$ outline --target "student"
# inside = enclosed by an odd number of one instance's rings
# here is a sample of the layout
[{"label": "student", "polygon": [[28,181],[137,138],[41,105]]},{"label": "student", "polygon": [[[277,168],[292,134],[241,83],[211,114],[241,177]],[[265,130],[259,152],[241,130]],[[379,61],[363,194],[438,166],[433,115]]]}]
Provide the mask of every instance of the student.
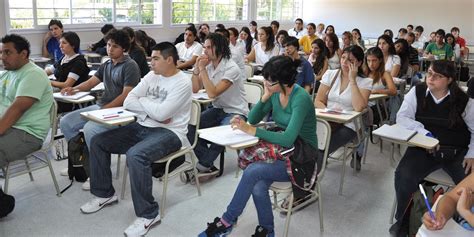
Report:
[{"label": "student", "polygon": [[[210,32],[210,28],[208,24],[206,23],[204,23],[199,26],[198,34],[194,34],[199,38],[199,42],[204,43],[205,39]],[[189,28],[188,26],[187,30]],[[178,51],[179,53],[179,50]]]},{"label": "student", "polygon": [[[198,58],[192,77],[193,87],[193,92],[197,92],[204,87],[209,97],[214,99],[211,106],[201,113],[200,128],[206,128],[229,124],[231,118],[235,115],[246,117],[248,113],[248,105],[245,99],[244,81],[239,68],[231,58],[231,52],[229,48],[227,40],[222,36],[212,32],[206,39],[204,43],[204,54]],[[211,176],[218,173],[218,169],[213,166],[213,162],[224,149],[224,147],[213,143],[208,146],[209,142],[200,138],[194,150],[199,160],[197,166],[198,172]],[[192,182],[194,178],[193,169],[185,172]]]},{"label": "student", "polygon": [[398,34],[396,38],[394,39],[405,39],[407,33],[408,33],[407,29],[403,28],[400,28],[398,32]]},{"label": "student", "polygon": [[[350,46],[344,50],[340,61],[341,69],[331,70],[327,70],[322,79],[314,104],[315,108],[328,108],[337,110],[354,111],[360,112],[367,107],[369,95],[372,89],[372,79],[364,77],[362,67],[364,56],[364,51],[358,46]],[[353,121],[333,128],[328,153],[330,154],[356,137],[355,125]],[[323,162],[318,161],[318,166]]]},{"label": "student", "polygon": [[[263,69],[265,91],[260,101],[252,110],[249,115],[249,124],[237,117],[232,118],[232,127],[260,138],[259,144],[245,150],[239,155],[239,164],[248,163],[231,201],[222,217],[216,217],[212,223],[208,223],[206,230],[197,236],[202,237],[212,237],[228,235],[244,210],[248,201],[252,195],[258,215],[258,225],[253,236],[260,236],[271,237],[275,236],[273,213],[269,192],[269,188],[273,182],[289,182],[294,175],[299,177],[303,180],[310,180],[316,173],[315,161],[305,163],[306,176],[301,176],[302,172],[297,173],[292,171],[293,170],[290,158],[286,155],[280,154],[284,151],[293,146],[298,136],[302,141],[317,150],[316,119],[310,96],[302,88],[295,84],[295,80],[297,63],[285,56],[278,56],[268,60]],[[281,132],[266,130],[252,126],[260,122],[272,110],[272,116]],[[257,156],[257,149],[268,151],[265,155]],[[301,200],[298,195],[295,200]]]},{"label": "student", "polygon": [[[67,142],[79,134],[81,129],[83,129],[86,145],[90,148],[92,136],[116,127],[106,126],[83,118],[79,113],[96,110],[122,106],[125,99],[130,91],[137,85],[140,80],[140,70],[135,61],[125,54],[128,50],[130,46],[130,39],[127,33],[121,30],[111,30],[106,37],[108,54],[110,59],[101,65],[96,73],[86,81],[74,87],[67,87],[62,89],[60,93],[72,95],[79,91],[89,91],[101,82],[103,82],[105,87],[103,95],[97,102],[97,104],[68,113],[60,121],[60,128]],[[84,190],[89,190],[89,183],[87,181],[83,186]]]},{"label": "student", "polygon": [[325,35],[332,34],[336,34],[335,31],[335,30],[333,25],[328,25],[325,30]]},{"label": "student", "polygon": [[423,216],[423,223],[427,229],[435,231],[443,229],[448,220],[453,217],[457,213],[466,223],[460,223],[463,227],[471,231],[474,231],[474,215],[473,211],[474,205],[473,201],[474,179],[474,173],[471,173],[454,188],[444,195],[440,200],[437,205],[436,211],[433,212],[435,219],[433,220],[427,211]]},{"label": "student", "polygon": [[226,30],[225,26],[223,24],[219,23],[215,25],[217,26],[216,27],[215,31],[218,30]]},{"label": "student", "polygon": [[408,33],[406,39],[409,46],[409,54],[408,58],[409,64],[412,69],[413,74],[414,74],[420,70],[420,64],[418,56],[418,52],[416,48],[413,47],[413,44],[415,41],[416,36],[415,35],[413,32],[409,32],[411,33]]},{"label": "student", "polygon": [[341,50],[343,50],[348,47],[351,46],[353,42],[352,35],[349,31],[345,31],[344,33],[343,31],[342,38],[342,43]]},{"label": "student", "polygon": [[[291,36],[298,38],[296,39],[300,39],[304,36],[308,34],[307,30],[304,28],[304,24],[302,19],[301,18],[297,18],[295,21],[295,27],[288,30],[288,35]],[[313,31],[314,31],[316,27],[313,27]]]},{"label": "student", "polygon": [[308,60],[312,66],[313,72],[315,76],[316,84],[317,88],[313,88],[313,93],[316,92],[319,87],[320,81],[322,77],[324,74],[328,69],[329,68],[327,55],[328,55],[328,50],[323,40],[321,39],[316,39],[316,40],[312,42],[312,52],[308,59]]},{"label": "student", "polygon": [[394,35],[392,30],[388,29],[384,30],[384,35],[388,35],[392,40],[393,42],[393,37]]},{"label": "student", "polygon": [[447,33],[445,37],[445,42],[450,45],[453,50],[454,57],[454,61],[456,62],[460,62],[462,56],[461,55],[461,48],[459,44],[457,43],[454,35],[450,33]]},{"label": "student", "polygon": [[307,55],[309,55],[311,52],[311,45],[314,40],[318,38],[317,37],[315,33],[316,27],[314,23],[309,23],[307,26],[307,34],[299,38],[299,43],[302,47],[302,51]]},{"label": "student", "polygon": [[298,73],[296,76],[296,83],[303,88],[309,94],[311,94],[314,81],[314,75],[312,70],[311,65],[304,57],[299,55],[298,51],[299,47],[298,38],[291,36],[288,37],[283,40],[283,45],[285,48],[285,55],[291,57],[295,61],[299,62],[299,65],[297,69]]},{"label": "student", "polygon": [[228,34],[229,46],[231,53],[231,57],[234,62],[238,65],[242,72],[243,79],[246,80],[245,65],[244,59],[245,55],[245,51],[244,44],[240,41],[236,40],[238,39],[238,31],[235,27],[231,27],[227,29]]},{"label": "student", "polygon": [[250,36],[257,41],[258,39],[258,32],[257,28],[258,30],[257,22],[255,21],[251,21],[249,24]]},{"label": "student", "polygon": [[[177,45],[179,43],[184,42],[184,38],[185,32],[182,32],[175,40],[174,45]],[[189,27],[196,28],[194,24],[192,23],[188,23],[185,29],[185,30]],[[198,37],[196,37],[196,41],[200,42]]]},{"label": "student", "polygon": [[202,54],[203,49],[201,44],[195,40],[197,33],[195,28],[189,27],[185,29],[185,41],[177,44],[176,47],[178,51],[179,57],[178,65],[178,69],[189,69],[193,67],[196,62],[197,58]]},{"label": "student", "polygon": [[152,52],[152,48],[156,45],[156,41],[152,38],[149,36],[148,36],[146,32],[142,30],[137,30],[133,33],[135,33],[135,40],[137,44],[143,48],[144,48],[147,57],[150,57]]},{"label": "student", "polygon": [[377,47],[379,47],[383,53],[384,54],[385,70],[389,72],[392,77],[399,77],[400,75],[401,61],[400,57],[396,54],[395,48],[392,39],[389,35],[384,34],[379,37],[377,41]]},{"label": "student", "polygon": [[53,103],[52,89],[49,80],[43,70],[29,60],[30,50],[30,44],[24,37],[15,34],[5,35],[2,39],[1,56],[5,72],[0,75],[0,167],[4,167],[10,162],[23,159],[29,154],[41,148],[44,140],[50,129],[50,110]]},{"label": "student", "polygon": [[279,52],[279,48],[275,46],[275,38],[273,35],[273,30],[269,27],[261,27],[259,30],[259,42],[255,45],[250,53],[247,57],[247,61],[251,62],[255,62],[260,65],[265,64],[272,56],[277,56]]},{"label": "student", "polygon": [[450,32],[454,37],[456,41],[456,43],[460,46],[461,58],[468,54],[468,50],[466,46],[466,40],[460,36],[460,29],[457,27],[453,27]]},{"label": "student", "polygon": [[363,49],[363,50],[367,49],[365,47],[365,43],[362,37],[360,30],[358,28],[354,28],[351,33],[352,35],[352,37],[353,45],[357,45]]},{"label": "student", "polygon": [[456,82],[456,68],[453,62],[445,60],[438,60],[432,62],[428,70],[425,83],[420,84],[413,88],[405,95],[403,103],[397,115],[396,123],[406,129],[415,130],[419,134],[434,137],[439,140],[439,145],[433,150],[427,150],[416,147],[409,147],[396,168],[395,175],[395,186],[397,205],[395,217],[397,221],[390,229],[390,233],[397,236],[404,233],[404,222],[408,219],[405,214],[411,196],[418,188],[418,184],[430,173],[440,168],[446,171],[457,185],[468,173],[474,173],[474,133],[474,103],[459,87]]},{"label": "student", "polygon": [[289,36],[287,31],[285,30],[280,30],[277,35],[275,44],[280,50],[278,55],[283,55],[285,52],[285,46],[284,48],[283,43],[284,39],[288,37]]},{"label": "student", "polygon": [[178,56],[175,46],[168,42],[161,42],[153,48],[152,59],[151,63],[153,71],[146,75],[143,79],[129,94],[124,102],[124,108],[138,114],[137,121],[122,127],[99,134],[92,139],[92,146],[90,146],[91,180],[91,192],[94,198],[80,207],[81,212],[85,214],[94,213],[111,204],[118,202],[112,182],[112,175],[110,170],[111,154],[126,154],[126,160],[129,171],[133,205],[137,218],[124,232],[125,236],[144,236],[153,225],[160,222],[159,207],[153,197],[152,190],[153,184],[151,163],[179,150],[184,145],[189,145],[186,135],[188,123],[190,119],[192,95],[191,88],[191,82],[187,76],[176,67]]},{"label": "student", "polygon": [[407,75],[409,66],[409,45],[407,41],[407,40],[400,38],[401,39],[397,39],[394,43],[394,46],[396,54],[400,57],[400,70],[399,77],[404,78],[406,78],[410,75]]},{"label": "student", "polygon": [[275,37],[278,32],[280,25],[281,24],[277,21],[273,20],[270,25],[272,31],[272,35]]},{"label": "student", "polygon": [[250,28],[243,26],[245,27],[242,27],[240,32],[239,35],[239,40],[243,42],[244,43],[246,52],[245,55],[247,55],[251,52],[253,48],[258,42],[256,39],[251,37],[251,33],[249,29]]},{"label": "student", "polygon": [[[56,80],[51,81],[51,86],[60,90],[64,88],[76,86],[87,80],[89,77],[89,67],[87,66],[87,62],[83,55],[80,54],[79,45],[80,47],[80,37],[74,32],[64,32],[60,40],[60,47],[61,51],[64,55],[59,62],[57,62],[52,66],[45,69],[46,74],[49,75],[54,74]],[[59,113],[72,111],[73,107],[73,103],[68,103],[58,102],[58,111]]]},{"label": "student", "polygon": [[316,29],[316,35],[317,35],[319,39],[323,39],[323,41],[325,37],[325,33],[323,32],[325,28],[325,25],[323,23],[319,23]]},{"label": "student", "polygon": [[129,56],[136,62],[140,69],[140,78],[142,78],[150,71],[150,67],[148,66],[148,62],[147,62],[145,49],[137,44],[134,31],[132,28],[128,27],[124,27],[123,30],[129,35],[130,41],[130,47],[128,51],[127,51]]},{"label": "student", "polygon": [[329,33],[331,34],[326,34],[325,41],[326,46],[328,49],[328,61],[329,69],[334,70],[334,69],[338,69],[341,67],[340,60],[342,54],[342,50],[339,47],[339,43],[338,36],[333,33]]},{"label": "student", "polygon": [[408,24],[406,28],[407,29],[407,33],[412,33],[414,28],[415,27],[411,24]]},{"label": "student", "polygon": [[454,55],[452,47],[444,41],[445,39],[445,31],[442,29],[438,29],[440,30],[436,31],[435,42],[429,44],[426,48],[423,56],[428,58],[431,60],[452,60]]},{"label": "student", "polygon": [[415,41],[412,46],[417,49],[421,56],[425,47],[425,42],[427,42],[428,41],[424,35],[423,36],[424,28],[420,25],[416,27],[414,32],[415,34]]},{"label": "student", "polygon": [[99,41],[93,44],[89,47],[89,51],[95,52],[103,56],[105,56],[107,55],[107,51],[106,47],[107,43],[106,44],[105,38],[106,34],[111,30],[116,28],[111,24],[104,24],[101,28],[101,30],[100,30],[103,36]]},{"label": "student", "polygon": [[43,39],[42,54],[43,57],[51,58],[56,62],[57,62],[61,59],[63,55],[60,49],[59,45],[59,41],[62,35],[63,31],[63,25],[60,20],[53,19],[49,21],[48,27],[49,31],[46,33]]}]

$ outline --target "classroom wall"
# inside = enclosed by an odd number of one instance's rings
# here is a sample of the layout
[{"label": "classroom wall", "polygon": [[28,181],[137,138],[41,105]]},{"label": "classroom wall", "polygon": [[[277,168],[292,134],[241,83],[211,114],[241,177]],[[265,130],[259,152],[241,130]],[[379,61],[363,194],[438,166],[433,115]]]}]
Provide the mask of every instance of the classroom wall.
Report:
[{"label": "classroom wall", "polygon": [[421,25],[425,28],[424,35],[428,37],[431,32],[441,28],[448,32],[453,26],[457,26],[461,29],[461,34],[468,42],[468,44],[474,44],[474,1],[470,0],[453,0],[451,1],[439,0],[333,0],[313,0],[305,2],[303,10],[303,17],[306,22],[313,22],[317,24],[321,22],[327,25],[331,24],[335,26],[336,33],[340,35],[343,31],[350,30],[357,27],[361,30],[363,37],[371,37],[376,38],[383,33],[386,28],[391,29],[396,36],[399,29],[409,24],[416,26]]}]

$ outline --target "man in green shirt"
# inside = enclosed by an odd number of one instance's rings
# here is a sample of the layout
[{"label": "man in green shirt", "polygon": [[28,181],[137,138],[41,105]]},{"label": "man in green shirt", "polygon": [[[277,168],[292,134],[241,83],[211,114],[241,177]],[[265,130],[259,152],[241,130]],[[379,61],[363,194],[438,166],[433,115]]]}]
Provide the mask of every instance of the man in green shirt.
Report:
[{"label": "man in green shirt", "polygon": [[445,36],[445,31],[441,29],[440,29],[436,32],[435,41],[435,42],[429,44],[426,48],[423,56],[428,58],[431,60],[452,60],[454,56],[452,46],[444,42]]},{"label": "man in green shirt", "polygon": [[47,135],[50,125],[50,117],[49,113],[53,102],[52,88],[48,79],[44,71],[33,63],[29,61],[30,45],[26,39],[19,35],[11,34],[2,38],[2,61],[6,71],[0,75],[0,167],[4,167],[9,162],[22,159],[30,153],[41,148],[43,141]]}]

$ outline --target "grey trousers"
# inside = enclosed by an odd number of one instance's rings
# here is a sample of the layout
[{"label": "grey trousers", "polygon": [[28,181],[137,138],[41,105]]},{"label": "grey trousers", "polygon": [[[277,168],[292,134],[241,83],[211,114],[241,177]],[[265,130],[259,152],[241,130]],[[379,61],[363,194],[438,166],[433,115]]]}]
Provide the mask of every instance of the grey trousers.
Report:
[{"label": "grey trousers", "polygon": [[0,167],[4,167],[7,163],[12,161],[24,159],[27,155],[41,148],[43,141],[28,133],[22,130],[14,128],[11,128],[6,131],[6,133],[0,136]]}]

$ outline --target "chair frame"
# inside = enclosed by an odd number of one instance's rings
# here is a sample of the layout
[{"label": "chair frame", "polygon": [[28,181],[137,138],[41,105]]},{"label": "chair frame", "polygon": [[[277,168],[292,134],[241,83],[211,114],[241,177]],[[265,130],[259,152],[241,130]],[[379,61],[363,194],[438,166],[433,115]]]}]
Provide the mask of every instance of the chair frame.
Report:
[{"label": "chair frame", "polygon": [[[320,231],[322,232],[324,231],[323,222],[323,210],[321,186],[321,182],[325,172],[328,155],[329,146],[331,138],[331,128],[328,122],[322,119],[317,118],[317,128],[318,146],[318,150],[324,150],[322,160],[323,158],[322,166],[318,175],[317,174],[317,178],[314,189],[311,192],[312,197],[295,207],[293,205],[294,198],[292,194],[293,193],[292,189],[291,182],[274,182],[270,188],[273,194],[273,207],[279,211],[287,213],[286,218],[284,236],[287,237],[288,235],[289,228],[292,212],[300,209],[317,200],[319,205]],[[278,194],[285,194],[285,196],[289,197],[289,203],[288,208],[282,208],[280,204],[283,202],[283,199],[278,200]]]},{"label": "chair frame", "polygon": [[[194,152],[194,149],[197,143],[198,139],[198,132],[199,127],[201,110],[201,106],[199,102],[192,100],[191,118],[188,124],[191,125],[196,126],[196,131],[194,137],[194,142],[188,147],[183,147],[179,150],[168,155],[154,162],[155,163],[166,163],[165,168],[165,172],[162,177],[163,183],[163,188],[160,206],[160,215],[162,219],[165,214],[166,201],[166,197],[168,185],[169,177],[173,177],[177,175],[189,167],[181,165],[180,167],[176,169],[169,173],[169,166],[171,162],[175,159],[180,157],[183,155],[190,154],[190,162],[193,169],[195,174],[197,174],[196,164],[198,160]],[[121,199],[124,199],[126,187],[128,171],[128,167],[125,163],[122,186]],[[198,196],[201,196],[201,192],[199,178],[196,178],[196,187],[198,192]],[[189,162],[185,163],[189,164]]]},{"label": "chair frame", "polygon": [[[59,188],[52,165],[48,154],[50,150],[54,145],[55,140],[54,139],[56,135],[58,127],[57,108],[57,103],[53,100],[50,110],[50,122],[51,134],[46,144],[42,146],[39,150],[33,152],[28,155],[23,159],[10,162],[8,162],[6,166],[1,168],[3,172],[5,178],[4,183],[4,192],[8,193],[9,184],[10,178],[18,176],[24,174],[28,173],[31,181],[35,181],[31,172],[43,168],[48,167],[56,190],[57,196],[60,197],[61,195]],[[33,158],[43,164],[34,168],[30,167],[29,159]],[[27,169],[23,171],[21,163],[24,162]],[[11,170],[13,169],[17,169],[18,166],[20,170],[17,172]],[[17,167],[11,167],[16,165]]]}]

